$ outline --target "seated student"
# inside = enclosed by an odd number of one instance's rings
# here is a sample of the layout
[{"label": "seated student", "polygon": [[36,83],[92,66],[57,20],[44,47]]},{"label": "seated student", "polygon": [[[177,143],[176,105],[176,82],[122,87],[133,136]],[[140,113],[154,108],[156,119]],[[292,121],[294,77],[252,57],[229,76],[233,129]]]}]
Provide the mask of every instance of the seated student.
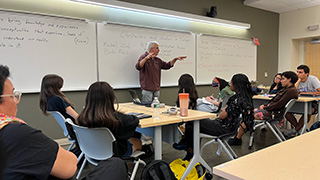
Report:
[{"label": "seated student", "polygon": [[[179,86],[178,95],[179,93],[183,93],[184,92],[189,94],[189,109],[197,110],[197,106],[198,92],[197,92],[193,77],[189,74],[184,74],[182,75],[181,75],[178,81],[178,88]],[[183,137],[179,143],[175,143],[173,144],[173,148],[179,150],[186,150],[187,146],[184,138]],[[185,127],[188,122],[186,123],[179,124],[179,127],[182,132],[185,133]],[[180,107],[179,96],[179,94],[177,97],[176,103],[177,107]]]},{"label": "seated student", "polygon": [[197,110],[203,111],[206,112],[217,112],[219,109],[221,101],[227,96],[233,95],[235,93],[231,91],[228,82],[227,82],[223,79],[216,77],[215,77],[212,82],[212,86],[214,87],[218,87],[220,91],[217,97],[215,99],[213,96],[209,96],[197,99]]},{"label": "seated student", "polygon": [[[189,93],[189,109],[197,109],[197,105],[198,93],[196,89],[195,84],[193,78],[190,74],[185,74],[181,75],[178,81],[178,85],[179,89],[178,94],[181,93],[186,92],[184,93]],[[179,107],[179,97],[178,95],[176,102],[177,107]]]},{"label": "seated student", "polygon": [[[310,68],[306,65],[301,65],[297,67],[297,70],[298,80],[295,85],[300,95],[306,94],[319,96],[320,94],[320,82],[318,78],[312,75],[309,75],[310,71]],[[285,131],[284,134],[286,136],[291,136],[297,134],[303,126],[304,124],[304,115],[302,115],[299,121],[299,123],[293,114],[293,113],[288,112],[286,116],[287,119],[295,128],[288,130],[290,131]],[[312,106],[311,113],[314,114],[318,113],[318,106],[317,101],[312,101]],[[311,115],[312,114],[308,114],[308,122],[309,122]]]},{"label": "seated student", "polygon": [[271,85],[269,90],[268,93],[271,94],[275,94],[281,90],[282,89],[282,85],[280,81],[282,76],[282,73],[277,73],[274,78],[272,85]]},{"label": "seated student", "polygon": [[2,171],[2,178],[5,180],[36,179],[48,179],[49,176],[52,176],[63,179],[69,179],[75,174],[77,167],[77,159],[75,155],[59,146],[57,143],[46,136],[40,131],[29,126],[22,120],[15,117],[17,112],[17,105],[20,101],[21,93],[15,92],[12,82],[8,78],[10,74],[9,69],[7,66],[0,65],[0,137],[2,145],[1,154],[5,154],[6,159],[6,163]]},{"label": "seated student", "polygon": [[[236,122],[240,114],[242,114],[242,121],[249,129],[253,127],[253,120],[254,118],[252,97],[253,93],[251,85],[247,76],[243,74],[237,74],[232,77],[230,85],[230,89],[236,94],[229,98],[226,106],[222,108],[221,112],[218,118],[214,120],[206,119],[200,121],[200,132],[203,133],[215,136],[217,136],[234,131],[237,126]],[[190,160],[193,155],[193,123],[191,122],[186,124],[186,130],[182,142],[186,142],[187,148],[187,154],[184,160]]]},{"label": "seated student", "polygon": [[141,141],[137,138],[133,138],[135,130],[139,123],[139,119],[135,116],[129,115],[124,114],[115,109],[115,101],[118,106],[116,97],[113,88],[106,82],[95,82],[89,87],[86,98],[85,106],[79,115],[78,120],[79,125],[91,128],[98,127],[108,127],[115,137],[117,141],[118,149],[120,154],[118,155],[125,157],[129,157],[133,152],[137,150],[141,150]]},{"label": "seated student", "polygon": [[[44,76],[41,83],[40,98],[40,108],[42,111],[44,115],[48,115],[47,111],[57,111],[61,113],[65,118],[70,118],[75,124],[77,121],[78,114],[74,109],[74,105],[69,101],[61,90],[63,86],[63,78],[57,75],[53,74],[49,74],[45,76]],[[80,155],[81,151],[77,142],[76,135],[75,134],[71,125],[67,123],[66,122],[66,126],[68,130],[70,138],[76,141],[76,147],[72,150],[77,156]]]},{"label": "seated student", "polygon": [[[298,99],[298,92],[295,86],[294,85],[297,81],[298,80],[298,76],[294,72],[290,71],[285,71],[287,72],[282,73],[281,83],[283,88],[266,104],[260,105],[259,109],[255,109],[255,119],[262,120],[262,119],[267,120],[272,118],[273,113],[275,117],[279,117],[281,116],[281,112],[284,108],[287,103],[292,99]],[[243,144],[241,139],[245,132],[244,129],[246,129],[246,125],[242,123],[241,128],[240,127],[236,137],[229,139],[228,144],[231,145],[239,145]]]}]

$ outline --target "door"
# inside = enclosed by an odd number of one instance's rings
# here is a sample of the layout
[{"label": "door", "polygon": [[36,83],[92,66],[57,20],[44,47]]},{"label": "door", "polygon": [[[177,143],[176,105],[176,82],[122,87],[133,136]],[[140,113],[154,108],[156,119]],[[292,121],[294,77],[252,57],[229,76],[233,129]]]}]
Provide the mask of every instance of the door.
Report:
[{"label": "door", "polygon": [[319,78],[317,79],[320,79],[320,44],[310,44],[310,42],[306,42],[305,45],[305,64],[309,66],[310,70],[310,74],[315,76]]}]

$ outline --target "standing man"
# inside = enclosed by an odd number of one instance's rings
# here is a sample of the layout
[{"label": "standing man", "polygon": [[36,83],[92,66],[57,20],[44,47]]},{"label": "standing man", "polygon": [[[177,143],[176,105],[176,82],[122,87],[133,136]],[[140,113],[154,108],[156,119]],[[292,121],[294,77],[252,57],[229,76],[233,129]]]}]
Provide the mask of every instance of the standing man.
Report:
[{"label": "standing man", "polygon": [[146,52],[142,55],[140,57],[136,65],[136,69],[139,70],[140,85],[142,90],[142,103],[145,104],[151,104],[154,97],[159,97],[160,95],[161,68],[162,69],[169,69],[174,66],[177,60],[182,60],[186,58],[186,56],[179,56],[168,62],[164,62],[159,58],[157,56],[160,50],[159,49],[159,43],[155,41],[151,41],[147,43],[147,52]]},{"label": "standing man", "polygon": [[[298,80],[295,84],[296,87],[300,95],[301,94],[305,94],[320,95],[320,82],[318,78],[312,75],[309,75],[310,70],[308,66],[306,65],[301,65],[297,67],[297,70]],[[284,132],[285,136],[290,136],[295,134],[303,127],[304,123],[304,116],[302,116],[298,122],[292,113],[287,113],[286,117],[295,128]],[[317,102],[313,100],[312,105],[312,114],[317,112],[318,108]],[[308,117],[308,121],[310,120],[311,114],[309,114]]]}]

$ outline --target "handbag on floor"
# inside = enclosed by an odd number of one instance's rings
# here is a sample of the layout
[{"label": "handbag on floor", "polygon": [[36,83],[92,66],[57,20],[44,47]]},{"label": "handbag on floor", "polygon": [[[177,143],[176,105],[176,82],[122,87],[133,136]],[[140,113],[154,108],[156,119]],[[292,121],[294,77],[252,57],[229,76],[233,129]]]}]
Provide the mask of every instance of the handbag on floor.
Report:
[{"label": "handbag on floor", "polygon": [[[170,167],[173,172],[174,172],[175,176],[177,179],[181,179],[182,176],[186,169],[189,164],[189,162],[187,161],[185,161],[180,158],[178,158],[170,163]],[[204,178],[206,175],[206,170],[199,164],[201,163],[197,163],[192,169],[186,178],[186,180],[204,180]],[[199,173],[198,175],[198,171],[199,169]],[[199,176],[200,174],[200,178]]]}]

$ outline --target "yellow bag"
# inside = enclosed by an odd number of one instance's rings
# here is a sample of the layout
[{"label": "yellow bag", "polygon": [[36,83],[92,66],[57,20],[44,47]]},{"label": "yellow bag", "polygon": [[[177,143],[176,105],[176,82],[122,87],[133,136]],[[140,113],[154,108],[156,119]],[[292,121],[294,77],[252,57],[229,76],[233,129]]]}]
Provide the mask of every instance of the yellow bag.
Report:
[{"label": "yellow bag", "polygon": [[[176,178],[180,180],[187,167],[189,163],[188,161],[184,161],[180,158],[171,162],[170,165],[171,170],[174,172]],[[197,163],[192,169],[186,178],[186,180],[203,180],[204,177],[206,173],[206,170],[204,173],[200,178],[195,167],[198,165],[200,165],[200,163]]]}]

